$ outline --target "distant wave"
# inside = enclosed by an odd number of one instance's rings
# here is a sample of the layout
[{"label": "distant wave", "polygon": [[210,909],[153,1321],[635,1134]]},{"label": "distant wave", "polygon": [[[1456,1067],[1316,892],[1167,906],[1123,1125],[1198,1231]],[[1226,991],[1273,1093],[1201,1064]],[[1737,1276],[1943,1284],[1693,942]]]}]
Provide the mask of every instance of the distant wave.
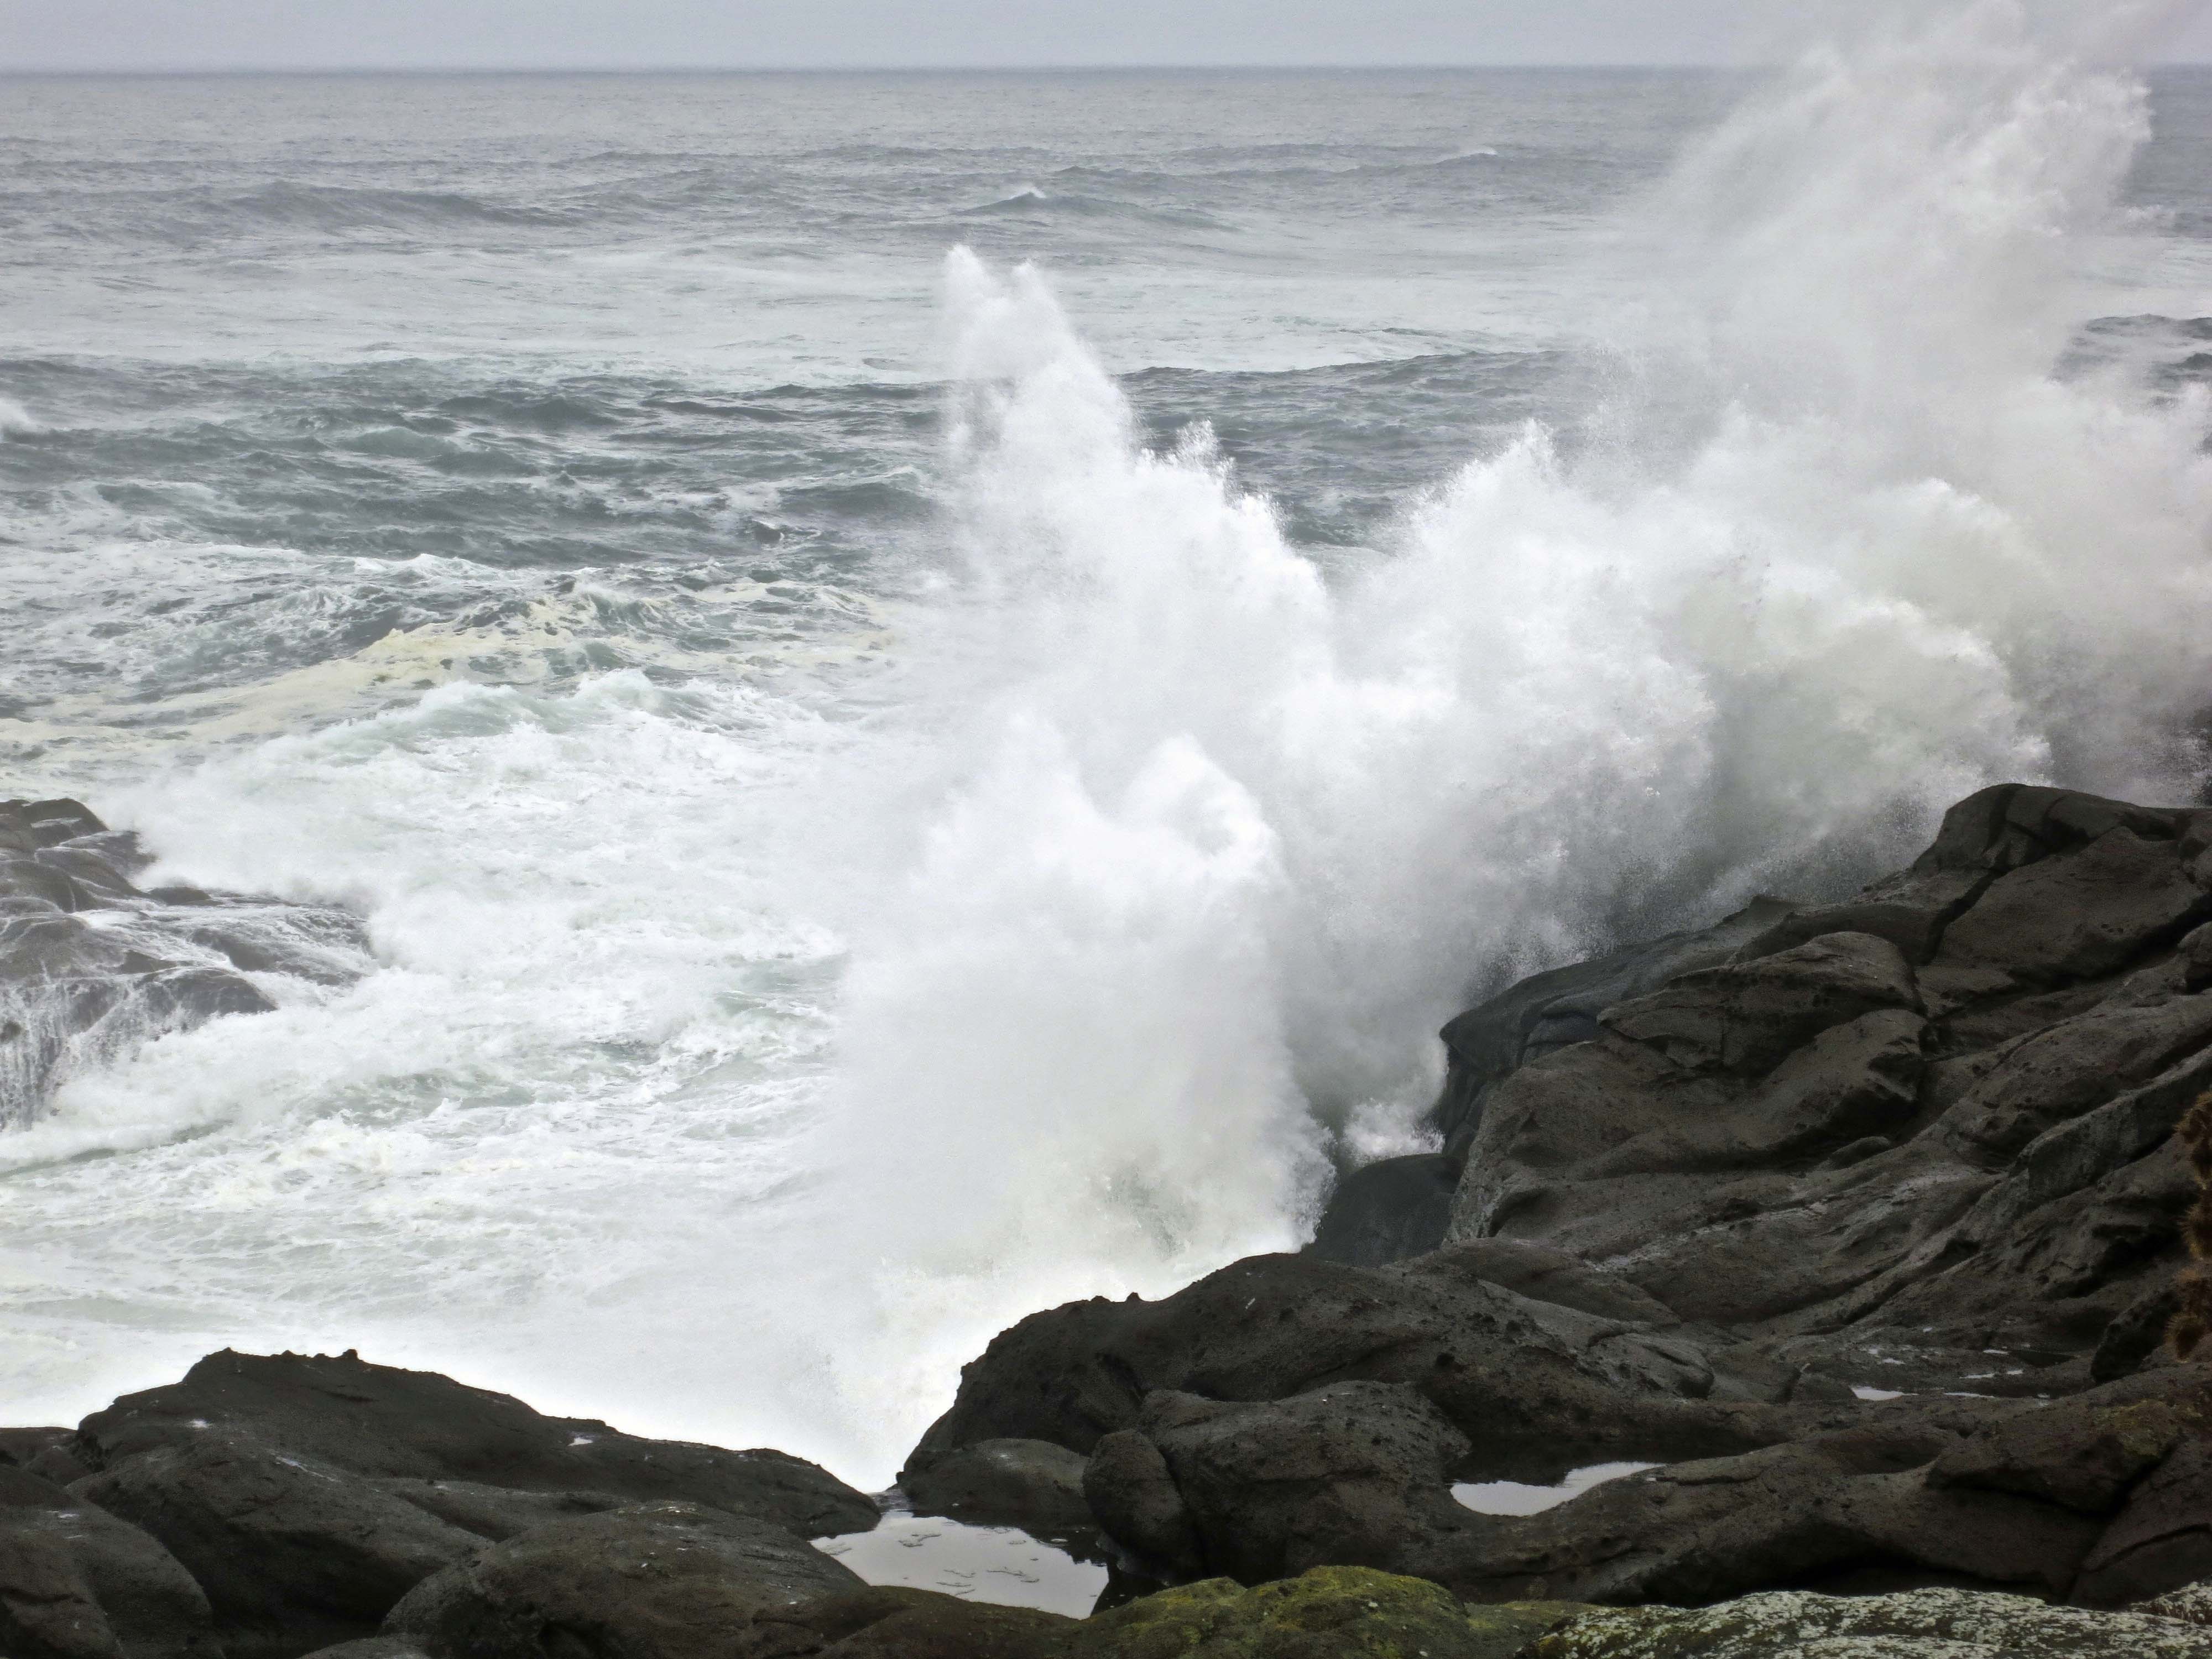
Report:
[{"label": "distant wave", "polygon": [[1048,192],[1036,185],[1028,185],[1009,194],[985,203],[953,210],[956,217],[1026,216],[1043,214],[1105,220],[1129,220],[1211,230],[1233,229],[1230,222],[1203,210],[1182,205],[1133,202],[1122,198],[1069,191]]},{"label": "distant wave", "polygon": [[38,434],[46,431],[46,428],[18,403],[5,398],[0,398],[0,437]]},{"label": "distant wave", "polygon": [[[1028,210],[1045,205],[1052,199],[1044,191],[1036,185],[1029,185],[1002,198],[986,203],[954,210],[963,216]],[[1066,198],[1071,204],[1082,198]]]},{"label": "distant wave", "polygon": [[563,222],[573,216],[558,210],[540,206],[495,203],[459,192],[363,188],[280,180],[228,200],[226,205],[236,211],[271,220],[324,228],[441,224],[459,222],[538,226]]},{"label": "distant wave", "polygon": [[34,191],[0,194],[0,213],[18,228],[52,214],[51,230],[75,240],[96,240],[106,234],[137,242],[155,226],[164,234],[189,239],[259,228],[323,234],[375,229],[429,232],[461,226],[542,228],[573,223],[581,216],[574,210],[534,204],[501,203],[460,192],[363,187],[278,180],[241,191],[202,186],[114,191],[99,198],[100,214],[86,215],[82,196]]}]

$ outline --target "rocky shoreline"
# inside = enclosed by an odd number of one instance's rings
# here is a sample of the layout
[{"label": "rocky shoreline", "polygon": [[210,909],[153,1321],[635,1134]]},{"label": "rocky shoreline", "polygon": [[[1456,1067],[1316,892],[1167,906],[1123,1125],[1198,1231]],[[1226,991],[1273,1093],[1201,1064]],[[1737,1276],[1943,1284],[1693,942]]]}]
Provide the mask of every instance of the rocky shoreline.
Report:
[{"label": "rocky shoreline", "polygon": [[[1344,1182],[1311,1249],[1237,1262],[1161,1301],[1080,1302],[1024,1319],[965,1369],[957,1401],[909,1455],[900,1487],[917,1511],[1019,1528],[1113,1561],[1106,1607],[1085,1620],[865,1583],[809,1541],[872,1527],[878,1504],[795,1458],[639,1440],[435,1377],[340,1358],[220,1354],[70,1429],[0,1431],[0,1653],[12,1658],[678,1659],[678,1656],[1468,1656],[1470,1659],[2212,1655],[2212,1370],[2170,1349],[2212,1131],[2212,810],[2147,808],[2051,789],[2006,785],[1962,801],[1914,866],[1838,905],[1763,902],[1723,923],[1528,980],[1450,1024],[1437,1154],[1372,1167]],[[73,802],[0,807],[15,885],[1,890],[0,993],[34,994],[25,939],[75,939],[47,875],[53,850],[118,860]],[[1455,1482],[1535,1481],[1616,1461],[1653,1465],[1530,1515],[1481,1514],[1453,1495]],[[172,914],[263,903],[127,891],[127,926],[173,930]],[[98,939],[69,946],[96,981]]]},{"label": "rocky shoreline", "polygon": [[180,886],[141,889],[134,882],[153,862],[133,833],[112,830],[82,803],[69,799],[0,800],[0,1130],[27,1121],[73,1068],[106,1064],[158,1035],[190,1029],[222,1015],[267,1012],[276,1006],[268,991],[286,980],[333,986],[356,979],[374,968],[361,919],[340,908]]}]

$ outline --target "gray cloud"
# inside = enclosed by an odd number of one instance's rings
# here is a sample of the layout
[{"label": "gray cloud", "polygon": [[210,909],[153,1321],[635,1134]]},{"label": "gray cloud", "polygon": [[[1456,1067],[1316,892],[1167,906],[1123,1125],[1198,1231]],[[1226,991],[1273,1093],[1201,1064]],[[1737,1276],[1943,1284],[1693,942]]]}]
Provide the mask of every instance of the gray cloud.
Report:
[{"label": "gray cloud", "polygon": [[[1821,0],[0,0],[0,65],[19,69],[276,68],[988,66],[1177,64],[1726,63],[1760,58]],[[2166,57],[2212,58],[2212,19],[2199,14],[2166,41]]]}]

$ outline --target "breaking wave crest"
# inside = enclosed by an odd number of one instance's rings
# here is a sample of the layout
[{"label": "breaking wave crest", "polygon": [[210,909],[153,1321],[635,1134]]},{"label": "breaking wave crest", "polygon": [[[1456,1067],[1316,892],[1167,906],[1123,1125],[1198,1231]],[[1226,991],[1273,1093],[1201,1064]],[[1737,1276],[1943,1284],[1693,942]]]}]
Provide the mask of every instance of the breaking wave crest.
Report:
[{"label": "breaking wave crest", "polygon": [[[2205,395],[2085,340],[2081,264],[2125,263],[2118,192],[2147,126],[2142,89],[2109,69],[2160,9],[2066,0],[1875,7],[1699,143],[1610,251],[1631,272],[1575,292],[1636,294],[1595,367],[1572,343],[1488,358],[1469,333],[1377,332],[1439,356],[1340,369],[1285,349],[1279,375],[1109,374],[1038,271],[951,260],[945,330],[952,377],[936,461],[919,387],[726,391],[720,367],[639,378],[392,360],[208,381],[205,421],[160,366],[10,360],[40,422],[0,410],[20,496],[58,526],[16,576],[26,659],[0,681],[34,747],[20,787],[82,791],[166,855],[161,879],[349,902],[368,915],[380,971],[254,1017],[217,1020],[69,1079],[46,1122],[9,1135],[11,1397],[58,1421],[217,1346],[362,1347],[649,1432],[786,1447],[882,1480],[984,1340],[1023,1312],[1073,1296],[1159,1291],[1244,1251],[1296,1244],[1341,1164],[1420,1145],[1441,1019],[1504,978],[1772,890],[1817,896],[1895,863],[1952,799],[2001,777],[2172,799],[2198,792],[2212,619]],[[428,226],[470,209],[305,194],[261,208]],[[1577,418],[1522,424],[1566,359],[1596,388]],[[966,222],[979,239],[1020,236],[1065,213],[1060,194]],[[1434,434],[1373,434],[1450,420],[1463,465],[1385,513],[1406,477],[1438,477]],[[1230,442],[1146,423],[1215,405]],[[1287,435],[1232,466],[1239,421]],[[1195,339],[1242,297],[1228,288],[1194,309]],[[131,425],[148,388],[185,424]]]},{"label": "breaking wave crest", "polygon": [[2197,793],[2212,635],[2212,484],[2200,395],[2154,404],[2118,378],[2058,378],[2081,316],[2070,262],[2104,235],[2148,118],[2140,86],[2089,61],[2118,40],[2079,6],[2029,9],[1993,0],[1909,22],[1895,14],[1814,53],[1693,150],[1654,207],[1642,248],[1662,275],[1645,315],[1622,328],[1617,392],[1572,431],[1531,427],[1407,509],[1382,558],[1331,581],[1288,542],[1268,501],[1243,491],[1201,425],[1160,453],[1035,270],[1000,276],[956,254],[947,281],[958,385],[949,427],[967,576],[911,673],[925,720],[951,734],[913,870],[860,940],[845,994],[841,1146],[858,1148],[871,1253],[897,1263],[901,1293],[968,1312],[970,1343],[1044,1295],[1159,1285],[1240,1251],[1291,1243],[1325,1188],[1328,1159],[1413,1147],[1434,1080],[1427,1033],[1474,991],[1638,931],[1706,918],[1759,890],[1833,894],[1909,854],[1947,803],[1992,780],[2027,778],[2150,799]]}]

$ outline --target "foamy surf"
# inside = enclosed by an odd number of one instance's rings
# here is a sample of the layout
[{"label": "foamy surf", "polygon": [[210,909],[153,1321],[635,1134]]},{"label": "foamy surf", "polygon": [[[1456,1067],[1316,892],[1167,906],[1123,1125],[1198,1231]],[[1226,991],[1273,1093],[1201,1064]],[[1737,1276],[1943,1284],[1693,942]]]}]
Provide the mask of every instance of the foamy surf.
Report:
[{"label": "foamy surf", "polygon": [[[879,1486],[987,1337],[1027,1310],[1074,1296],[1160,1292],[1235,1255],[1298,1243],[1337,1162],[1419,1145],[1440,1018],[1504,976],[1772,890],[1837,891],[1923,841],[1940,805],[2000,776],[2170,797],[2198,788],[2211,501],[2199,393],[2056,371],[2085,322],[2118,307],[2082,268],[2147,229],[2118,212],[2147,121],[2141,88],[2091,61],[2110,9],[1960,4],[1828,46],[1692,148],[1651,211],[1608,232],[1630,264],[1575,292],[1640,298],[1577,373],[1607,389],[1468,453],[1490,410],[1371,396],[1391,419],[1447,436],[1404,449],[1396,504],[1319,550],[1285,529],[1376,422],[1319,391],[1222,383],[1218,428],[1161,433],[1111,354],[1176,328],[1086,310],[1103,279],[1020,266],[994,222],[945,273],[937,422],[884,389],[701,403],[698,365],[525,398],[370,376],[333,442],[262,429],[184,478],[182,428],[131,453],[135,494],[27,475],[52,551],[21,610],[36,650],[12,679],[19,775],[145,830],[177,878],[350,903],[368,917],[378,971],[327,996],[169,1037],[66,1087],[40,1123],[5,1141],[10,1391],[21,1413],[64,1419],[219,1346],[362,1348],[655,1433],[787,1447]],[[1444,190],[1458,116],[1386,155],[1284,156],[1237,131],[1205,163],[1253,195],[1382,166]],[[1316,469],[1256,494],[1238,424],[1286,410],[1328,439]],[[1188,326],[1252,309],[1287,246],[1231,241]],[[1450,307],[1389,283],[1361,326],[1431,350]],[[416,563],[474,503],[506,532]],[[781,471],[726,499],[684,454]],[[241,458],[270,453],[314,489],[258,495]],[[323,513],[350,489],[396,505],[374,532]],[[136,656],[92,614],[146,599]],[[878,271],[911,271],[924,253],[887,218]],[[280,524],[363,538],[338,568]],[[1246,321],[1237,351],[1267,362],[1267,328]],[[1294,316],[1280,338],[1346,339]]]}]

